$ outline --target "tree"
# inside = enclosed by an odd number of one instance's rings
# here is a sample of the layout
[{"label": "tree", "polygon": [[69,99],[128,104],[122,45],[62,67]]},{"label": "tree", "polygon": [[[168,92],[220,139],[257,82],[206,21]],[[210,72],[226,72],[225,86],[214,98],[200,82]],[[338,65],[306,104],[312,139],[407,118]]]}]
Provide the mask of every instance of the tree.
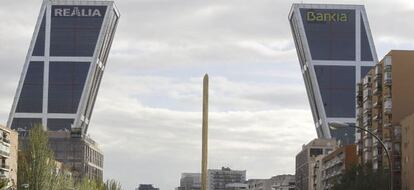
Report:
[{"label": "tree", "polygon": [[332,190],[350,190],[348,189],[357,190],[389,190],[389,174],[383,170],[379,169],[375,171],[372,169],[371,164],[363,165],[358,165],[353,167],[347,171],[345,173],[334,186]]},{"label": "tree", "polygon": [[48,141],[48,137],[47,132],[45,132],[40,124],[36,124],[30,131],[27,139],[25,139],[21,150],[18,155],[18,189],[27,189],[23,186],[28,186],[30,190],[61,190],[66,189],[71,186],[72,180],[64,176],[65,171],[60,171],[57,169],[52,150],[49,148]]},{"label": "tree", "polygon": [[109,179],[111,180],[107,180],[105,184],[105,190],[122,190],[122,187],[120,183],[113,179]]},{"label": "tree", "polygon": [[84,177],[81,181],[81,182],[77,184],[76,189],[77,190],[105,190],[105,187],[103,183],[99,181],[91,180],[86,177]]},{"label": "tree", "polygon": [[62,170],[54,172],[54,179],[51,183],[51,189],[49,190],[64,190],[73,189],[74,185],[73,180],[68,170],[64,168]]},{"label": "tree", "polygon": [[77,190],[122,190],[121,184],[115,180],[112,179],[108,180],[104,183],[100,182],[101,181],[90,180],[86,177],[84,178],[83,178],[81,182],[77,184],[76,189]]},{"label": "tree", "polygon": [[8,189],[9,181],[8,179],[0,179],[0,190],[5,190],[7,187]]}]

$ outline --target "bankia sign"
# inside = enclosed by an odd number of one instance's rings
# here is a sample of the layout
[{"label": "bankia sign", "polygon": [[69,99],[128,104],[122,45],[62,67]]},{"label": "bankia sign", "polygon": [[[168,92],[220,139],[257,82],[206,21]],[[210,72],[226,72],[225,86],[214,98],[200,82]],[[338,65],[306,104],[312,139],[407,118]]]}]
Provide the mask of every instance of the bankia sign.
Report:
[{"label": "bankia sign", "polygon": [[327,12],[321,13],[323,12],[312,11],[308,11],[306,15],[307,21],[311,21],[328,22],[347,22],[348,20],[348,15],[345,13]]},{"label": "bankia sign", "polygon": [[302,16],[306,22],[313,23],[338,23],[353,22],[352,18],[353,19],[355,18],[354,14],[355,14],[354,10],[336,9],[303,9],[301,12]]}]

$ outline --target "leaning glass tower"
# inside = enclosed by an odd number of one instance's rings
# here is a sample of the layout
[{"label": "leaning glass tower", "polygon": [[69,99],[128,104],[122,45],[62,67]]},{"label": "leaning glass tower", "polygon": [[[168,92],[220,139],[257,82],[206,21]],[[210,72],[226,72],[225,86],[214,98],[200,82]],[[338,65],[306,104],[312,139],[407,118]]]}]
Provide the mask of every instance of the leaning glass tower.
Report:
[{"label": "leaning glass tower", "polygon": [[7,125],[12,129],[21,130],[30,129],[35,123],[40,123],[49,131],[69,131],[74,135],[82,136],[86,134],[101,81],[106,65],[111,45],[120,15],[113,1],[99,1],[45,0],[42,5],[33,36],[27,55]]},{"label": "leaning glass tower", "polygon": [[356,121],[356,85],[369,70],[378,61],[364,6],[358,5],[337,5],[315,4],[293,4],[289,15],[289,19],[301,69],[305,84],[317,132],[319,138],[335,138],[347,144],[354,143],[355,136],[355,132],[353,128],[346,128],[338,130],[332,130],[329,126],[329,122],[340,122],[355,125]]}]

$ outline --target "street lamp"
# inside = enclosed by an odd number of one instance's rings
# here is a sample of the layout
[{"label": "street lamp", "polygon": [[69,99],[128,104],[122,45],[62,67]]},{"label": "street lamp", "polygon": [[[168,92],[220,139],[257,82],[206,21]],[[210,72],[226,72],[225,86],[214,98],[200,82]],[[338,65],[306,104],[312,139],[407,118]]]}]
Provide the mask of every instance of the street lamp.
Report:
[{"label": "street lamp", "polygon": [[356,126],[357,125],[351,125],[346,123],[336,122],[329,122],[330,129],[331,128],[335,129],[338,128],[351,127],[359,129],[368,133],[374,137],[380,143],[382,147],[385,151],[388,160],[390,171],[390,190],[393,190],[393,172],[391,158],[389,152],[387,148],[381,139],[370,131],[364,128]]}]

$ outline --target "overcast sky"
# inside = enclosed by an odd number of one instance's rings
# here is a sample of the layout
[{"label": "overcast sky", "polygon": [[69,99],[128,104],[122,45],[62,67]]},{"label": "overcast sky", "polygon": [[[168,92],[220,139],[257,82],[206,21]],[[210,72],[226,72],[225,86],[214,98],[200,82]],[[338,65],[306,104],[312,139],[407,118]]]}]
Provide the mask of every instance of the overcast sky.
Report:
[{"label": "overcast sky", "polygon": [[[336,1],[282,0],[210,0],[117,0],[121,17],[89,129],[89,133],[101,146],[105,154],[104,171],[105,178],[116,178],[128,189],[133,189],[141,183],[151,183],[163,190],[171,189],[178,186],[181,172],[200,172],[201,154],[201,114],[202,76],[207,72],[210,76],[210,137],[209,168],[228,166],[233,169],[247,170],[247,178],[266,178],[281,174],[294,174],[294,159],[303,144],[316,137],[314,126],[287,18],[292,3],[348,3],[365,4],[379,58],[391,49],[414,49],[414,27],[412,20],[414,13],[414,2],[410,0],[352,0]],[[6,124],[17,85],[42,1],[38,0],[1,1],[0,17],[0,123]]]}]

